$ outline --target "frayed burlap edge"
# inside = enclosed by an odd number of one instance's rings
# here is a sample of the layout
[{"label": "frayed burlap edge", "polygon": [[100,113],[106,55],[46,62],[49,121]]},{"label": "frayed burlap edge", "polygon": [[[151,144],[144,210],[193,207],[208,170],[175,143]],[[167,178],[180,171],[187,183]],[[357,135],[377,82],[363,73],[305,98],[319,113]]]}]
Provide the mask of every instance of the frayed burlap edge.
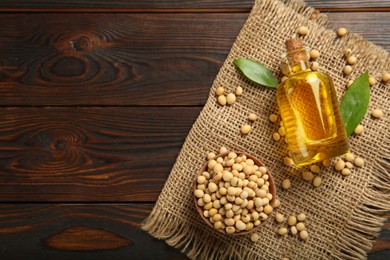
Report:
[{"label": "frayed burlap edge", "polygon": [[371,180],[370,185],[366,188],[362,197],[362,203],[361,207],[356,209],[347,223],[348,227],[344,229],[344,232],[338,239],[337,247],[334,248],[334,255],[343,259],[365,259],[367,256],[367,252],[371,251],[373,243],[378,236],[383,225],[387,218],[385,215],[390,209],[390,174],[388,170],[390,167],[390,143],[388,133],[386,137],[387,143],[383,143],[384,149],[380,156],[380,160],[375,166],[376,171]]},{"label": "frayed burlap edge", "polygon": [[[375,170],[370,183],[366,188],[361,200],[362,202],[361,206],[354,211],[351,217],[345,224],[348,228],[343,229],[343,233],[339,235],[332,251],[332,257],[343,259],[365,259],[381,229],[386,219],[385,213],[390,210],[390,174],[388,170],[390,167],[390,150],[389,131],[385,132],[387,142],[383,144],[383,149],[380,155],[380,159],[375,164]],[[200,230],[196,227],[184,224],[183,219],[169,213],[169,209],[157,202],[150,215],[146,218],[142,224],[142,229],[159,239],[165,239],[167,244],[181,250],[181,252],[186,254],[189,258],[212,259],[216,258],[243,259],[248,259],[257,258],[258,255],[242,247],[238,249],[232,246],[228,248],[218,248],[218,236],[212,237],[208,236],[207,230]],[[381,48],[371,43],[364,40],[361,36],[354,34],[348,34],[345,38],[346,43],[365,52],[366,56],[371,56],[373,62],[379,60],[381,65],[385,64],[388,70],[390,59],[389,54]],[[329,29],[334,29],[329,23],[327,16],[312,8],[306,6],[304,2],[300,0],[281,0],[286,6],[293,9],[305,18],[311,20],[315,20],[317,24],[324,26]],[[263,3],[256,1],[254,8],[259,8]],[[183,155],[184,146],[178,157],[178,161]]]}]

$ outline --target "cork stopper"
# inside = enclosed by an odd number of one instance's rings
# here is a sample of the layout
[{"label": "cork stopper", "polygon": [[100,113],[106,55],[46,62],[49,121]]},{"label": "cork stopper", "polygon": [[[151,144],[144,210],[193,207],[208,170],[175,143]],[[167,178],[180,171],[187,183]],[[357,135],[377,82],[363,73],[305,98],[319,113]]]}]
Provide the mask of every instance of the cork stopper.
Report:
[{"label": "cork stopper", "polygon": [[290,38],[290,39],[286,41],[287,57],[290,66],[300,63],[302,61],[307,62],[308,58],[305,50],[303,47],[303,43],[301,38]]},{"label": "cork stopper", "polygon": [[288,52],[298,49],[302,49],[303,47],[303,43],[301,38],[290,38],[290,39],[286,41],[286,48]]}]

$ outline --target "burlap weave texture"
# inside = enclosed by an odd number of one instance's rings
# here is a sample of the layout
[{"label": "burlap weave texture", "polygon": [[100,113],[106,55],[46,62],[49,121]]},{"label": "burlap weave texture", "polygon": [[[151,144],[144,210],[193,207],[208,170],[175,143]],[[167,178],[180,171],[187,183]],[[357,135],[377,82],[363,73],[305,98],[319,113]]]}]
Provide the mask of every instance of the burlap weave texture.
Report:
[{"label": "burlap weave texture", "polygon": [[[153,211],[143,224],[143,228],[157,238],[166,239],[167,243],[182,250],[191,258],[210,259],[230,257],[236,259],[279,259],[286,257],[293,259],[365,258],[384,221],[383,213],[390,210],[390,143],[389,139],[390,125],[389,103],[390,99],[390,84],[383,84],[380,80],[383,71],[390,71],[390,58],[387,52],[352,33],[340,39],[329,24],[327,17],[306,6],[299,0],[257,0],[247,20],[211,88],[208,100],[186,139],[181,151]],[[291,168],[283,165],[283,158],[286,153],[286,143],[272,140],[272,134],[278,127],[268,120],[270,113],[277,113],[276,91],[250,82],[233,66],[233,59],[242,57],[260,61],[281,79],[280,69],[284,61],[282,57],[285,41],[292,36],[302,24],[309,28],[309,35],[304,37],[305,45],[319,50],[322,54],[318,60],[321,69],[333,78],[340,99],[345,92],[347,82],[367,71],[379,81],[372,89],[369,111],[361,123],[366,127],[363,135],[350,137],[351,151],[365,159],[365,167],[354,168],[350,176],[345,177],[335,172],[333,166],[321,170],[322,185],[317,189],[301,178],[300,174],[304,169]],[[271,171],[275,180],[278,196],[283,205],[272,214],[270,221],[257,232],[262,239],[254,244],[247,236],[229,236],[218,233],[203,223],[194,206],[192,185],[196,174],[206,160],[205,155],[210,151],[217,152],[222,145],[230,150],[243,151],[259,158]],[[280,225],[272,220],[276,211],[288,216],[303,212],[307,215],[306,226],[311,237],[306,241],[300,240],[298,236],[279,237],[275,232]],[[219,106],[216,101],[215,90],[219,85],[232,92],[240,85],[244,91],[233,106]],[[358,60],[350,76],[343,75],[342,70],[346,63],[343,51],[347,47],[352,49]],[[240,126],[248,122],[247,115],[255,112],[259,118],[252,124],[253,130],[247,137],[240,134]],[[375,108],[381,108],[385,115],[379,120],[372,119],[370,112]],[[281,183],[284,178],[291,178],[292,186],[289,190],[282,190]]]}]

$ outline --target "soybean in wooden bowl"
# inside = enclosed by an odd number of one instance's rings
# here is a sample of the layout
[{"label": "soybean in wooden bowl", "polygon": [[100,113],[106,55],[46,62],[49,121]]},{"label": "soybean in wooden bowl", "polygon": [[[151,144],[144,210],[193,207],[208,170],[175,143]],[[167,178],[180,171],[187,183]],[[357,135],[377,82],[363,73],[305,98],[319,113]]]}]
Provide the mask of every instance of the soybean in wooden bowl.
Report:
[{"label": "soybean in wooden bowl", "polygon": [[218,232],[229,235],[245,235],[254,232],[260,228],[268,219],[273,210],[276,197],[276,190],[273,178],[268,168],[264,166],[260,160],[253,156],[242,152],[228,152],[217,155],[204,164],[196,176],[194,183],[194,199],[196,208],[204,222],[209,226]]}]

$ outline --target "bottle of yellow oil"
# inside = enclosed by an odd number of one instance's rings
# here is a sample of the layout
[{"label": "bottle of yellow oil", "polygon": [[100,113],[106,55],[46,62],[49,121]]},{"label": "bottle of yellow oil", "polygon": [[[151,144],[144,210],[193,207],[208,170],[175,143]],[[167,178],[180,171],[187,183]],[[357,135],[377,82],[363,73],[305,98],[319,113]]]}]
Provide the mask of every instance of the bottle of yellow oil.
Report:
[{"label": "bottle of yellow oil", "polygon": [[299,166],[314,163],[325,159],[343,155],[349,151],[349,145],[348,140],[342,119],[335,90],[332,79],[325,73],[311,70],[308,64],[308,54],[304,47],[300,38],[295,39],[293,38],[286,42],[287,53],[286,59],[290,69],[290,73],[288,79],[280,84],[277,91],[277,100],[281,116],[286,133],[285,139],[288,144],[289,153],[295,164]]}]

